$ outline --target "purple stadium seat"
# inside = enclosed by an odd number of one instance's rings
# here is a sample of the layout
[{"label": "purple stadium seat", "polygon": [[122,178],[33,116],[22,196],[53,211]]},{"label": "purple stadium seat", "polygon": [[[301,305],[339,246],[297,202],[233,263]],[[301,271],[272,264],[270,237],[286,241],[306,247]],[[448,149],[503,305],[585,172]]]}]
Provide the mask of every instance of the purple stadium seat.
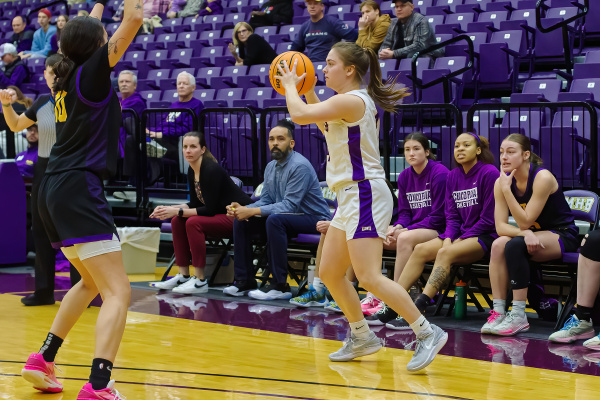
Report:
[{"label": "purple stadium seat", "polygon": [[[494,124],[495,117],[495,113],[485,112],[476,112],[473,118],[473,127],[474,133],[489,139],[490,137],[490,129]],[[467,113],[463,113],[463,126],[466,131],[467,124],[466,117]]]},{"label": "purple stadium seat", "polygon": [[587,52],[585,58],[585,63],[600,63],[600,50],[591,50]]},{"label": "purple stadium seat", "polygon": [[289,42],[283,42],[285,43],[281,43],[276,46],[275,50],[277,54],[281,54],[285,52],[290,51],[291,45],[293,43]]},{"label": "purple stadium seat", "polygon": [[337,5],[329,7],[325,10],[327,15],[332,15],[338,17],[339,19],[343,19],[343,14],[351,12],[352,6],[352,5],[347,4],[349,5]]},{"label": "purple stadium seat", "polygon": [[215,89],[198,89],[194,91],[193,97],[203,102],[213,100],[215,96]]},{"label": "purple stadium seat", "polygon": [[209,59],[214,63],[215,58],[223,56],[226,49],[222,47],[205,47],[200,50],[200,57],[204,57]]},{"label": "purple stadium seat", "polygon": [[596,63],[582,63],[584,64],[579,63],[574,65],[573,76],[574,80],[575,79],[596,78],[600,78],[600,62]]},{"label": "purple stadium seat", "polygon": [[508,11],[488,11],[480,14],[477,21],[477,24],[491,22],[496,29],[500,29],[500,22],[508,19]]},{"label": "purple stadium seat", "polygon": [[387,74],[391,71],[396,70],[397,66],[398,60],[394,59],[389,59],[385,60],[379,60],[379,64],[381,71],[381,75],[384,80],[389,75]]},{"label": "purple stadium seat", "polygon": [[204,31],[200,33],[199,39],[201,40],[205,40],[210,41],[208,42],[212,44],[213,39],[220,38],[221,36],[221,31],[211,30],[209,31]]},{"label": "purple stadium seat", "polygon": [[[440,33],[442,34],[437,34],[435,35],[436,41],[436,43],[441,43],[451,39],[455,36],[455,32],[454,34],[446,33]],[[440,25],[443,26],[445,25]]]},{"label": "purple stadium seat", "polygon": [[221,74],[222,68],[218,67],[205,67],[203,68],[199,68],[196,74],[197,79],[198,78],[202,78],[207,79],[207,81],[212,78],[221,76]]},{"label": "purple stadium seat", "polygon": [[246,89],[240,88],[231,88],[229,89],[222,89],[217,91],[215,98],[216,101],[225,101],[228,107],[233,107],[233,101],[236,100],[243,99],[244,91]]},{"label": "purple stadium seat", "polygon": [[234,25],[238,23],[238,22],[245,21],[246,19],[246,15],[245,13],[233,12],[235,13],[230,13],[225,15],[225,22],[229,22],[233,24]]},{"label": "purple stadium seat", "polygon": [[318,86],[316,87],[315,88],[315,92],[319,99],[319,100],[323,101],[333,96],[335,94],[334,90],[324,86]]},{"label": "purple stadium seat", "polygon": [[184,48],[182,49],[176,49],[171,51],[168,64],[165,59],[161,63],[161,67],[169,65],[179,68],[187,67],[192,65],[191,60],[194,54],[194,50],[190,48]]},{"label": "purple stadium seat", "polygon": [[536,14],[535,9],[518,9],[513,11],[511,15],[510,20],[515,21],[517,20],[522,21],[526,21],[527,25],[534,28],[536,27]]},{"label": "purple stadium seat", "polygon": [[436,0],[435,5],[438,6],[447,6],[451,9],[450,10],[454,12],[457,5],[461,5],[463,4],[463,0]]},{"label": "purple stadium seat", "polygon": [[160,86],[160,82],[164,79],[168,79],[170,76],[171,70],[169,69],[154,69],[147,72],[149,73],[145,79],[148,80],[152,80],[157,84],[155,85]]},{"label": "purple stadium seat", "polygon": [[488,3],[486,7],[486,11],[507,11],[510,7],[511,9],[512,5],[511,1],[507,1],[497,0],[496,1]]},{"label": "purple stadium seat", "polygon": [[522,93],[529,94],[538,94],[542,95],[547,101],[554,102],[558,101],[558,96],[561,90],[562,84],[561,80],[555,79],[541,79],[539,80],[529,80],[524,82],[523,91]]},{"label": "purple stadium seat", "polygon": [[278,27],[274,26],[266,26],[262,27],[259,27],[253,32],[263,37],[267,37],[268,36],[277,34]]},{"label": "purple stadium seat", "polygon": [[504,137],[511,133],[521,133],[529,137],[532,143],[532,150],[539,155],[540,148],[539,144],[540,134],[540,129],[544,120],[544,112],[537,110],[522,109],[517,111],[512,111],[504,115],[501,126],[502,134],[501,132],[500,137]]},{"label": "purple stadium seat", "polygon": [[[272,99],[275,93],[274,89],[270,87],[254,87],[250,88],[246,91],[245,100],[248,104],[255,103],[255,107],[262,109],[264,106],[264,101],[268,99]],[[242,100],[234,100],[233,105],[235,107],[240,106]]]},{"label": "purple stadium seat", "polygon": [[291,39],[293,40],[293,39],[301,26],[302,25],[285,25],[280,28],[279,33],[280,34],[288,34]]},{"label": "purple stadium seat", "polygon": [[149,102],[152,101],[157,101],[160,99],[162,92],[159,90],[154,90],[150,91],[141,91],[140,94],[145,100]]},{"label": "purple stadium seat", "polygon": [[[184,46],[184,41],[177,41],[177,34],[173,33],[162,34],[158,35],[157,39],[156,39],[158,43],[162,43],[164,48],[169,50],[173,50]],[[150,45],[146,48],[151,51]]]},{"label": "purple stadium seat", "polygon": [[222,14],[219,14],[215,15],[208,15],[204,16],[203,23],[209,23],[213,25],[214,29],[217,29],[216,24],[224,22],[224,15]]},{"label": "purple stadium seat", "polygon": [[[418,7],[422,15],[427,15],[427,13],[428,7],[432,7],[433,5],[433,0],[416,0],[413,2],[416,8],[417,7]],[[390,8],[393,10],[393,3]]]},{"label": "purple stadium seat", "polygon": [[[467,64],[468,59],[467,56],[457,56],[453,57],[440,57],[435,60],[434,64],[433,69],[447,69],[452,72],[456,71],[465,67]],[[457,76],[454,78],[461,80],[465,83],[468,83],[472,81],[473,76],[472,72],[468,71],[463,74]]]},{"label": "purple stadium seat", "polygon": [[168,58],[168,50],[153,50],[146,53],[146,58],[147,64],[158,66],[160,65],[160,61]]},{"label": "purple stadium seat", "polygon": [[145,57],[146,52],[144,51],[127,51],[123,59],[123,62],[131,66],[133,69],[137,69],[137,62],[139,61],[143,61]]},{"label": "purple stadium seat", "polygon": [[199,33],[197,32],[182,32],[177,35],[177,39],[176,40],[180,42],[183,42],[184,44],[187,48],[191,48],[190,42],[194,40],[198,39]]},{"label": "purple stadium seat", "polygon": [[435,30],[436,26],[444,23],[445,15],[430,15],[426,17],[426,18],[430,26]]},{"label": "purple stadium seat", "polygon": [[445,24],[459,24],[462,31],[466,31],[468,23],[474,22],[475,14],[473,13],[457,13],[446,16]]},{"label": "purple stadium seat", "polygon": [[574,79],[571,84],[569,91],[569,93],[579,93],[588,95],[588,98],[590,98],[589,94],[592,94],[591,99],[600,100],[600,78],[589,78],[587,79]]},{"label": "purple stadium seat", "polygon": [[176,89],[172,89],[168,90],[164,90],[162,94],[161,101],[164,101],[172,103],[173,102],[178,101],[179,97]]},{"label": "purple stadium seat", "polygon": [[[430,68],[431,60],[430,58],[419,58],[417,61],[417,78],[421,79],[423,76],[423,71]],[[412,73],[412,59],[401,59],[398,68],[398,70],[403,72],[409,75]]]}]

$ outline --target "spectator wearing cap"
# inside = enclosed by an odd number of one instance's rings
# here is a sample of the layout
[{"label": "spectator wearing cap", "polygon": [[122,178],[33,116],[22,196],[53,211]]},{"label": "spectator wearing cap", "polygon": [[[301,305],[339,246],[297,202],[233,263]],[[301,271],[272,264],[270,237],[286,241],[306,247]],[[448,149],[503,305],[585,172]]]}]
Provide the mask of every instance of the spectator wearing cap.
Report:
[{"label": "spectator wearing cap", "polygon": [[50,25],[50,19],[52,15],[48,9],[44,8],[38,12],[38,22],[41,27],[34,33],[31,51],[22,51],[19,55],[23,59],[31,57],[33,58],[46,57],[51,49],[51,39],[56,34],[57,30],[56,26]]},{"label": "spectator wearing cap", "polygon": [[15,86],[19,87],[22,83],[27,81],[29,76],[29,72],[21,57],[18,56],[17,49],[12,43],[6,43],[0,46],[0,58],[4,64],[4,70],[2,74],[0,74],[0,88],[5,89],[9,86]]},{"label": "spectator wearing cap", "polygon": [[[379,54],[379,59],[394,59],[411,58],[414,54],[423,50],[436,44],[434,32],[424,15],[414,12],[414,5],[412,0],[394,0],[395,12],[397,19],[392,20],[388,29],[387,34],[381,46]],[[440,49],[426,55],[433,58],[443,56],[443,49]]]},{"label": "spectator wearing cap", "polygon": [[33,31],[26,29],[26,24],[22,16],[15,16],[12,21],[13,34],[11,38],[11,42],[17,49],[18,54],[19,52],[31,50],[34,33]]},{"label": "spectator wearing cap", "polygon": [[320,62],[325,61],[328,54],[334,44],[342,40],[355,42],[358,36],[358,32],[354,29],[352,29],[344,22],[335,17],[324,15],[324,6],[322,0],[308,0],[305,2],[310,18],[310,19],[302,24],[291,46],[290,50],[295,51],[304,52],[312,62]]}]

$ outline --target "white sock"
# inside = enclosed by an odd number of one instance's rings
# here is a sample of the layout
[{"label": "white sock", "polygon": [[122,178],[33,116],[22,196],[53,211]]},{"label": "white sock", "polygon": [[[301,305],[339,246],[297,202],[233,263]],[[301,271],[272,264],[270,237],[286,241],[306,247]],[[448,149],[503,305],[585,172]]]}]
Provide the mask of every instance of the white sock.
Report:
[{"label": "white sock", "polygon": [[525,317],[525,315],[526,301],[513,301],[511,314],[512,313],[515,317],[516,316],[523,318]]},{"label": "white sock", "polygon": [[363,320],[348,324],[350,325],[352,334],[357,337],[361,339],[367,339],[369,336],[370,332],[371,332],[368,324],[364,318]]},{"label": "white sock", "polygon": [[325,290],[325,286],[324,284],[319,277],[315,277],[314,276],[312,285],[315,290],[320,294],[322,294]]},{"label": "white sock", "polygon": [[505,314],[506,312],[506,300],[497,299],[493,299],[493,310],[497,313],[501,314]]},{"label": "white sock", "polygon": [[429,323],[423,315],[421,315],[416,321],[409,325],[416,335],[417,335],[422,331],[429,329],[430,325]]}]

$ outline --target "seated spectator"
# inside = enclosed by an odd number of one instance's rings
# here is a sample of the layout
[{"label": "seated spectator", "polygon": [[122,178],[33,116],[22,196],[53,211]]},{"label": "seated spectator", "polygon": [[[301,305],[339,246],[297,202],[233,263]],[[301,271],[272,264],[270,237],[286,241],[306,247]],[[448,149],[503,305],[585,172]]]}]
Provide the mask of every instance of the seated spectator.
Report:
[{"label": "seated spectator", "polygon": [[245,65],[249,66],[259,64],[271,64],[277,54],[265,39],[259,35],[254,33],[252,28],[247,22],[238,22],[234,28],[233,33],[233,43],[229,43],[228,48],[236,60],[235,65]]},{"label": "seated spectator", "polygon": [[[138,151],[136,151],[137,139],[135,133],[136,126],[135,125],[137,121],[130,112],[123,111],[123,124],[120,129],[119,144],[120,155],[123,159],[123,174],[129,177],[129,184],[132,190],[114,192],[113,197],[123,200],[130,201],[135,201],[136,172],[138,168]],[[131,71],[125,70],[120,72],[118,79],[118,86],[121,97],[120,101],[122,110],[133,110],[141,121],[143,111],[147,108],[145,99],[136,91],[137,87],[137,76]]]},{"label": "seated spectator", "polygon": [[291,46],[290,50],[295,51],[304,52],[312,62],[320,62],[325,61],[328,54],[334,44],[342,40],[355,42],[358,36],[357,30],[351,28],[345,23],[336,17],[324,15],[324,6],[322,0],[306,0],[306,7],[311,19],[302,24]]},{"label": "seated spectator", "polygon": [[[283,119],[270,131],[268,139],[272,160],[265,169],[263,189],[259,200],[247,206],[234,202],[228,207],[228,214],[236,218],[233,227],[235,247],[234,268],[235,280],[234,284],[225,288],[223,293],[233,296],[242,296],[249,292],[250,297],[263,300],[290,299],[292,295],[287,279],[287,251],[288,237],[303,233],[317,234],[317,222],[331,219],[329,208],[323,196],[315,170],[305,157],[293,151],[294,143],[294,125],[288,120]],[[268,241],[267,251],[272,277],[271,284],[260,290],[255,290],[257,286],[252,258],[252,238],[258,234]]]},{"label": "seated spectator", "polygon": [[6,88],[12,99],[11,103],[15,111],[19,114],[23,112],[28,108],[32,106],[33,102],[33,99],[24,96],[22,92],[18,87],[11,85]]},{"label": "seated spectator", "polygon": [[17,49],[18,53],[25,51],[31,50],[33,40],[34,32],[30,30],[26,29],[26,23],[22,16],[15,16],[12,21],[13,34],[11,38],[11,42]]},{"label": "seated spectator", "polygon": [[208,15],[212,15],[221,14],[223,13],[223,8],[221,2],[221,0],[216,0],[208,1],[210,0],[205,0],[205,2],[201,5],[200,10],[200,11],[196,17]]},{"label": "seated spectator", "polygon": [[287,24],[292,24],[293,16],[293,0],[271,0],[264,3],[258,11],[252,11],[249,23],[253,29],[264,26],[269,26]]},{"label": "seated spectator", "polygon": [[362,15],[358,22],[358,37],[356,44],[364,48],[369,47],[376,53],[377,53],[387,33],[391,20],[388,14],[381,15],[381,11],[378,3],[373,0],[366,0],[361,3],[360,8]]},{"label": "seated spectator", "polygon": [[581,339],[589,339],[582,343],[587,349],[595,351],[600,351],[600,335],[596,336],[592,316],[594,310],[594,306],[600,287],[600,230],[594,230],[586,235],[581,244],[580,253],[578,260],[577,279],[577,305],[575,314],[565,323],[562,329],[550,335],[549,340],[556,343],[571,343]]},{"label": "seated spectator", "polygon": [[[434,32],[424,15],[414,12],[414,5],[412,0],[394,0],[396,19],[392,20],[388,29],[387,34],[381,46],[379,54],[380,59],[394,59],[410,58],[416,53],[421,51],[436,44]],[[427,54],[428,57],[436,57],[443,56],[443,49]]]},{"label": "seated spectator", "polygon": [[57,54],[55,53],[60,53],[60,38],[61,32],[65,25],[69,20],[67,15],[60,15],[57,19],[56,23],[57,31],[55,35],[51,39],[51,49],[48,55]]},{"label": "seated spectator", "polygon": [[10,86],[19,86],[24,82],[28,82],[29,72],[25,64],[18,55],[16,47],[10,43],[6,43],[0,46],[0,58],[4,64],[4,70],[2,74],[0,74],[0,88],[4,89]]},{"label": "seated spectator", "polygon": [[[190,203],[173,206],[157,206],[150,218],[171,219],[176,264],[180,270],[176,276],[166,281],[153,283],[151,285],[160,289],[171,289],[177,293],[192,294],[208,292],[208,283],[204,274],[204,268],[206,264],[206,236],[231,238],[233,234],[234,217],[227,215],[227,205],[237,203],[245,206],[251,203],[250,198],[230,178],[207,148],[204,134],[200,132],[189,132],[183,136],[183,155],[190,165],[187,172]],[[189,268],[190,263],[194,268],[194,275],[190,277]]]},{"label": "seated spectator", "polygon": [[[149,19],[160,14],[166,14],[171,6],[171,1],[167,0],[143,0],[143,16],[144,20]],[[112,18],[115,21],[121,21],[123,15],[124,9],[124,0],[119,6],[115,12]]]},{"label": "seated spectator", "polygon": [[31,57],[35,58],[42,57],[46,57],[51,48],[51,39],[54,34],[56,34],[56,27],[50,24],[51,12],[45,8],[38,12],[38,22],[41,27],[34,33],[31,51],[22,51],[19,55],[24,59]]},{"label": "seated spectator", "polygon": [[30,182],[33,180],[34,166],[38,158],[38,127],[36,123],[27,128],[26,139],[28,143],[28,149],[18,154],[15,159],[19,171],[26,182]]},{"label": "seated spectator", "polygon": [[[132,109],[141,120],[143,111],[147,108],[146,101],[136,90],[137,88],[137,77],[132,71],[124,70],[119,73],[118,82],[119,91],[121,94],[120,104],[121,102],[121,109]],[[130,121],[125,121],[125,119],[129,120],[131,118],[131,114],[124,114],[124,121],[120,131],[119,145],[121,152],[121,156],[123,156],[126,136],[134,135],[134,127],[132,127]]]},{"label": "seated spectator", "polygon": [[168,13],[167,14],[167,18],[171,18],[196,16],[200,12],[203,0],[174,0]]},{"label": "seated spectator", "polygon": [[89,12],[85,10],[79,10],[76,16],[79,17],[87,17],[89,16]]},{"label": "seated spectator", "polygon": [[[179,137],[192,130],[192,119],[186,114],[178,112],[170,112],[165,121],[160,122],[156,121],[151,121],[152,130],[148,129],[146,131],[147,135],[155,140],[167,149],[166,157],[174,160],[178,160],[178,149]],[[197,116],[204,107],[201,101],[193,97],[196,84],[194,76],[186,72],[181,72],[177,78],[177,91],[179,96],[179,100],[171,104],[170,108],[178,108],[191,109]]]}]

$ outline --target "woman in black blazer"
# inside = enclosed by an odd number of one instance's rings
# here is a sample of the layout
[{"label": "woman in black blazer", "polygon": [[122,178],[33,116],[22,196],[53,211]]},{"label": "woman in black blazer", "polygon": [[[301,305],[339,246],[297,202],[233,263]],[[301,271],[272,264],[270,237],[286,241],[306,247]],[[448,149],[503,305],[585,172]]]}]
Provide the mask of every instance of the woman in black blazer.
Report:
[{"label": "woman in black blazer", "polygon": [[[234,202],[246,205],[251,203],[250,198],[232,180],[227,173],[217,162],[206,146],[205,135],[201,132],[189,132],[183,136],[183,155],[190,165],[187,171],[190,203],[173,206],[158,206],[150,216],[152,218],[166,219],[171,218],[172,231],[176,262],[180,272],[174,277],[164,282],[155,282],[150,285],[162,289],[173,289],[174,292],[188,294],[204,293],[208,291],[208,283],[204,275],[204,269],[206,262],[206,236],[219,237],[233,237],[233,218],[226,215],[226,206]],[[190,277],[189,270],[190,263],[194,268],[196,274]]]},{"label": "woman in black blazer", "polygon": [[236,60],[235,65],[244,65],[248,66],[260,64],[270,64],[276,58],[277,54],[266,40],[260,35],[253,33],[253,29],[247,22],[240,22],[235,25],[233,32],[233,43],[229,43],[229,50]]}]

